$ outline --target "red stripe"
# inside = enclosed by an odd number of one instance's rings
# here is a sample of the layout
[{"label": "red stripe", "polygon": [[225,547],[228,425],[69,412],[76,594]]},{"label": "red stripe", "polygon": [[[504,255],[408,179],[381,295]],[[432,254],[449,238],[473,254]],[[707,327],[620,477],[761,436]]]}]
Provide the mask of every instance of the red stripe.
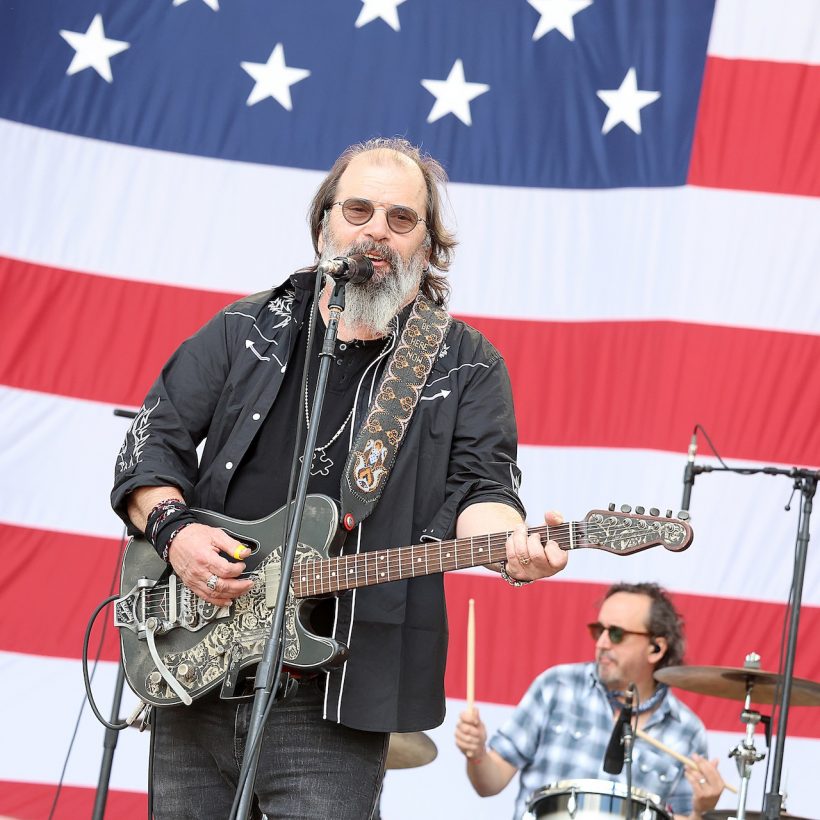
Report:
[{"label": "red stripe", "polygon": [[166,359],[181,341],[197,330],[205,321],[236,297],[222,293],[148,284],[86,274],[0,257],[0,325],[3,329],[5,355],[0,360],[0,383],[15,387],[104,402],[138,406]]},{"label": "red stripe", "polygon": [[818,139],[820,102],[820,65],[811,65],[708,57],[706,64],[689,173],[689,183],[708,187],[760,191],[820,197],[820,143]]},{"label": "red stripe", "polygon": [[[39,530],[0,524],[0,538],[7,567],[7,578],[0,587],[0,611],[7,613],[25,613],[25,629],[20,628],[20,618],[0,617],[0,650],[47,656],[81,658],[84,630],[97,604],[119,589],[120,543],[104,538]],[[103,626],[106,632],[101,660],[119,660],[119,643],[111,609],[107,608],[99,617],[89,645],[90,662],[96,655]],[[39,605],[32,606],[33,583]],[[66,578],[74,579],[71,587],[66,586]],[[59,612],[59,624],[55,623],[54,612]]]},{"label": "red stripe", "polygon": [[[533,678],[543,669],[554,664],[589,660],[592,649],[584,625],[594,620],[605,586],[557,580],[516,590],[489,574],[448,574],[447,591],[451,639],[446,681],[448,697],[465,697],[465,614],[469,597],[476,599],[478,645],[476,695],[479,700],[505,704],[516,704]],[[19,630],[19,619],[0,618],[0,650],[79,659],[85,626],[95,606],[109,595],[120,562],[118,542],[102,539],[0,525],[0,540],[9,564],[6,582],[0,586],[0,612],[27,612],[26,630]],[[697,665],[740,666],[746,653],[754,649],[762,656],[764,669],[772,669],[777,663],[783,619],[783,606],[756,601],[677,594],[674,600],[686,619],[689,644],[688,662]],[[736,731],[739,705],[720,699],[684,694],[683,699],[695,708],[710,729]],[[790,717],[790,734],[820,738],[820,709],[795,708]],[[803,607],[798,646],[808,647],[812,637],[820,632],[820,607]],[[796,676],[820,681],[820,655],[804,651],[797,654]],[[120,656],[110,608],[101,615],[99,624],[108,623],[102,659],[116,662]],[[71,556],[72,573],[83,581],[66,590],[64,573],[54,570],[65,565],[67,555]],[[31,578],[37,578],[37,598],[51,605],[31,607]],[[60,629],[55,629],[52,616],[56,608],[61,614]],[[96,653],[99,629],[93,633],[90,653]]]},{"label": "red stripe", "polygon": [[[521,443],[536,445],[643,448],[676,452],[688,438],[695,422],[702,424],[726,456],[792,464],[820,465],[820,425],[816,424],[820,379],[820,336],[668,322],[549,322],[471,317],[469,322],[484,332],[505,355],[513,382]],[[0,383],[19,388],[137,407],[162,365],[178,343],[234,298],[229,294],[131,282],[71,272],[0,258],[0,323],[4,330],[4,356],[0,363]]]},{"label": "red stripe", "polygon": [[[91,817],[96,797],[96,789],[64,786],[60,792],[54,814],[50,813],[57,789],[56,785],[48,784],[0,781],[0,814],[20,820],[41,820],[46,817],[52,817],[56,820],[74,820],[81,817]],[[147,815],[147,793],[119,791],[111,789],[108,793],[105,809],[105,816],[122,820],[143,820]]]},{"label": "red stripe", "polygon": [[561,323],[470,317],[468,321],[488,336],[505,356],[513,384],[520,442],[541,445],[640,448],[678,452],[697,422],[720,444],[721,455],[792,464],[820,465],[820,427],[817,423],[820,400],[820,336],[672,322],[585,322]]},{"label": "red stripe", "polygon": [[[475,694],[478,701],[512,705],[518,702],[534,678],[545,669],[556,664],[590,661],[594,651],[585,625],[594,620],[607,586],[554,580],[519,589],[511,588],[496,576],[452,572],[446,579],[450,640],[446,677],[447,697],[466,698],[466,617],[469,598],[475,599],[476,623],[476,671]],[[780,605],[745,600],[674,594],[675,604],[685,619],[688,645],[687,664],[740,667],[746,654],[753,650],[761,654],[764,669],[771,670],[777,665],[784,608]],[[711,730],[743,733],[739,717],[743,702],[676,691]],[[820,738],[820,708],[801,707],[789,710],[788,736]],[[820,628],[820,607],[805,607],[800,618],[799,647],[810,647]],[[820,655],[805,650],[797,654],[795,676],[820,682]],[[762,713],[771,713],[771,707],[762,707]]]}]

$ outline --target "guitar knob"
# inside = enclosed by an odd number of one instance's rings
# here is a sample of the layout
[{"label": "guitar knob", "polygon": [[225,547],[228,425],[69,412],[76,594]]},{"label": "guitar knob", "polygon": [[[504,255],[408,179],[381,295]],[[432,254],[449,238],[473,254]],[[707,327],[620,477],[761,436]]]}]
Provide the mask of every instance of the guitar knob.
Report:
[{"label": "guitar knob", "polygon": [[665,517],[667,518],[671,518],[673,515],[673,511],[670,509],[668,509],[667,508]]},{"label": "guitar knob", "polygon": [[635,510],[636,514],[641,515],[645,514],[645,508],[642,506],[636,506]]},{"label": "guitar knob", "polygon": [[688,511],[684,510],[683,510],[678,513],[678,519],[683,521],[687,521],[690,519],[690,515]]},{"label": "guitar knob", "polygon": [[652,507],[649,512],[651,516],[658,517],[660,513],[659,509],[654,507]]},{"label": "guitar knob", "polygon": [[629,513],[632,511],[631,506],[627,505],[622,505],[619,510],[623,513]]},{"label": "guitar knob", "polygon": [[158,686],[162,682],[163,678],[161,674],[158,670],[154,670],[148,675],[147,680],[148,684],[154,686]]},{"label": "guitar knob", "polygon": [[611,512],[615,510],[615,506],[617,506],[613,503],[609,503],[608,506],[608,510]]},{"label": "guitar knob", "polygon": [[182,663],[178,666],[176,675],[179,680],[186,682],[191,682],[194,678],[195,674],[194,669],[189,663]]}]

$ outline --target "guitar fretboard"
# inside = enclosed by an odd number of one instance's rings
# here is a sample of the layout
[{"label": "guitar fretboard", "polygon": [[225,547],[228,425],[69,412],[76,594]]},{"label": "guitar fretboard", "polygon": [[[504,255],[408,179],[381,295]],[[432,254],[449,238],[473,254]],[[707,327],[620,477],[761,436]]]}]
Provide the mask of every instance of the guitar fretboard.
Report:
[{"label": "guitar fretboard", "polygon": [[[386,549],[325,559],[309,559],[296,563],[293,569],[292,588],[295,597],[312,597],[375,584],[501,562],[506,559],[505,545],[510,532],[503,532],[390,549]],[[568,522],[551,528],[545,525],[529,529],[529,534],[538,534],[543,544],[550,539],[556,541],[562,549],[569,550],[583,545],[585,526],[583,522]]]}]

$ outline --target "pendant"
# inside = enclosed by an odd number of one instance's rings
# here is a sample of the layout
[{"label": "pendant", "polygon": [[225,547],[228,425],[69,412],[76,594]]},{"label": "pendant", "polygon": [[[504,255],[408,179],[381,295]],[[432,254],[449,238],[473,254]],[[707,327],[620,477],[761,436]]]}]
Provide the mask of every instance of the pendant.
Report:
[{"label": "pendant", "polygon": [[[314,452],[311,462],[310,475],[315,476],[320,475],[327,477],[331,469],[334,465],[334,461],[328,457],[323,449],[321,450],[317,448]],[[319,456],[319,467],[316,466],[316,459],[317,453]],[[300,463],[303,462],[303,457],[300,455]]]}]

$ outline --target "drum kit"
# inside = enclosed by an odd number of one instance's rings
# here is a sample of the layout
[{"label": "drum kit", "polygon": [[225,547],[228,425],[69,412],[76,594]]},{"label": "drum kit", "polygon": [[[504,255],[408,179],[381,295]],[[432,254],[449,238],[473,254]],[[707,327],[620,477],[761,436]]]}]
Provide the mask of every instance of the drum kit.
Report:
[{"label": "drum kit", "polygon": [[[708,811],[703,814],[704,820],[757,820],[764,814],[745,809],[752,764],[763,759],[764,755],[757,752],[754,743],[755,726],[761,721],[761,714],[751,708],[752,702],[770,705],[779,702],[784,676],[759,670],[759,655],[749,654],[744,667],[676,666],[659,669],[654,677],[661,682],[692,692],[744,701],[740,720],[746,727],[745,737],[729,754],[736,762],[741,781],[737,809]],[[601,780],[568,780],[551,785],[534,793],[529,799],[524,817],[533,820],[557,820],[564,817],[573,820],[606,820],[631,816],[637,820],[671,820],[671,815],[663,808],[659,797],[637,788],[632,788],[632,799],[628,802],[626,788],[622,784]],[[792,682],[791,704],[801,706],[820,706],[820,683],[793,677]],[[687,759],[656,742],[654,744],[683,762],[690,763]],[[782,812],[783,820],[806,820]],[[638,731],[638,736],[648,740],[650,736]]]}]

